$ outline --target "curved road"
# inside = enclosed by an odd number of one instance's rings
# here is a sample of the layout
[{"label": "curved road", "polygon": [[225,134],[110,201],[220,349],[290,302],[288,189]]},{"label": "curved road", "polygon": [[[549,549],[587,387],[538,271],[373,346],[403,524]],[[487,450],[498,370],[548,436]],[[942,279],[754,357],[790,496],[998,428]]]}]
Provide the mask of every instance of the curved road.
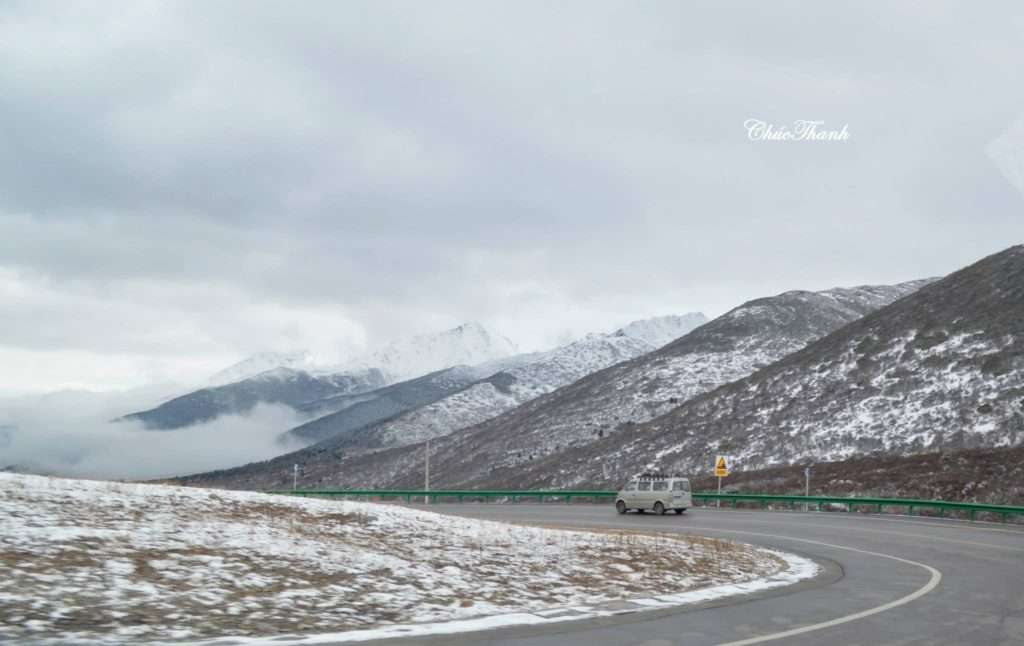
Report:
[{"label": "curved road", "polygon": [[646,531],[693,533],[738,540],[810,556],[826,567],[818,579],[787,588],[713,604],[541,626],[529,626],[427,638],[392,640],[388,643],[417,644],[481,644],[509,646],[635,646],[784,644],[845,645],[921,644],[1024,645],[1024,528],[863,514],[690,510],[684,516],[617,515],[610,506],[548,504],[540,505],[435,505],[433,511],[469,517],[579,528],[619,528]]}]

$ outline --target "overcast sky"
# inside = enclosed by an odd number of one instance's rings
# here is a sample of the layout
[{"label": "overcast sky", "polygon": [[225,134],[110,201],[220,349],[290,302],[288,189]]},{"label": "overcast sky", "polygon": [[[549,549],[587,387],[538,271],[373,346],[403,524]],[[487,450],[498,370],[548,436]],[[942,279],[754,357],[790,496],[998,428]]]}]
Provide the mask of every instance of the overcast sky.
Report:
[{"label": "overcast sky", "polygon": [[[99,389],[199,379],[254,351],[304,348],[342,355],[394,338],[478,320],[530,350],[648,316],[699,310],[713,317],[747,299],[791,289],[892,282],[943,274],[1024,239],[1024,200],[1012,181],[1024,179],[1024,10],[1017,4],[771,3],[603,2],[121,2],[30,2],[0,3],[0,394],[73,387]],[[751,141],[743,124],[751,118],[790,128],[797,119],[820,120],[826,129],[848,128],[847,141]]]}]

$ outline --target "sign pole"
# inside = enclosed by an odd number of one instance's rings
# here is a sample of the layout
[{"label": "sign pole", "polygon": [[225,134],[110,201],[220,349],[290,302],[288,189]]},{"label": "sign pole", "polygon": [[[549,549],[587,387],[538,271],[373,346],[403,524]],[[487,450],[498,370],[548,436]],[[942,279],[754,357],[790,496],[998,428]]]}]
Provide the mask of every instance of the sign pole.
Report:
[{"label": "sign pole", "polygon": [[714,473],[717,478],[717,490],[718,496],[716,499],[716,508],[720,509],[721,505],[722,478],[729,475],[729,469],[728,464],[729,460],[724,456],[720,455],[716,457],[714,468]]},{"label": "sign pole", "polygon": [[425,455],[425,489],[424,504],[429,505],[429,498],[426,494],[430,488],[430,439],[428,438],[426,442]]},{"label": "sign pole", "polygon": [[293,491],[297,490],[297,481],[299,465],[294,463],[293,468]]}]

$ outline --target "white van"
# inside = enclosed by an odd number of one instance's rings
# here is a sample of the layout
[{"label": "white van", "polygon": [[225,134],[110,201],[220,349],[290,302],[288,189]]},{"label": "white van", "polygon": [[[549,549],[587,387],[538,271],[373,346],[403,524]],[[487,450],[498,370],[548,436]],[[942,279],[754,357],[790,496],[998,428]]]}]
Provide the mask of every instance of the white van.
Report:
[{"label": "white van", "polygon": [[633,478],[617,493],[615,506],[620,515],[634,508],[640,514],[649,509],[658,514],[664,514],[670,509],[681,515],[692,504],[690,482],[686,477],[661,474],[646,473]]}]

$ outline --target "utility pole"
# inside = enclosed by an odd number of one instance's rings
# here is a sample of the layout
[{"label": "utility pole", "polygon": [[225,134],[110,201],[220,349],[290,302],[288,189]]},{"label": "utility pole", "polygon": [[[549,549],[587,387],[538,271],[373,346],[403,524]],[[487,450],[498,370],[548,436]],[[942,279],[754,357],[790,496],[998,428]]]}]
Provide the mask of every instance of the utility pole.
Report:
[{"label": "utility pole", "polygon": [[424,504],[429,504],[429,498],[426,494],[430,489],[430,439],[428,438],[426,442],[425,453],[425,485],[424,489],[425,493],[424,500]]},{"label": "utility pole", "polygon": [[297,490],[297,481],[299,468],[299,464],[293,464],[293,491]]},{"label": "utility pole", "polygon": [[[812,465],[807,465],[804,470],[805,480],[805,498],[809,496],[810,485],[810,481],[812,470]],[[805,512],[809,511],[809,501],[805,501]]]}]

